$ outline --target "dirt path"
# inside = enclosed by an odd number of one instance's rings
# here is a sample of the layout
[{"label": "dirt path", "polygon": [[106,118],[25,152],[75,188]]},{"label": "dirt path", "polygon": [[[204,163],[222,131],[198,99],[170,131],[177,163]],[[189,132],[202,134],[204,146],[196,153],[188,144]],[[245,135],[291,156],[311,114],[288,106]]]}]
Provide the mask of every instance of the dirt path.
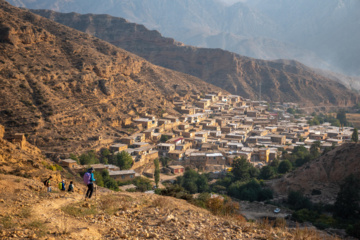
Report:
[{"label": "dirt path", "polygon": [[52,197],[47,200],[42,201],[32,207],[32,215],[41,221],[45,222],[47,230],[54,235],[54,239],[101,239],[101,236],[99,228],[96,224],[89,223],[80,217],[76,218],[68,216],[61,211],[61,208],[73,203],[84,202],[83,194],[73,193],[74,194],[65,193],[65,195],[60,194],[60,197]]}]

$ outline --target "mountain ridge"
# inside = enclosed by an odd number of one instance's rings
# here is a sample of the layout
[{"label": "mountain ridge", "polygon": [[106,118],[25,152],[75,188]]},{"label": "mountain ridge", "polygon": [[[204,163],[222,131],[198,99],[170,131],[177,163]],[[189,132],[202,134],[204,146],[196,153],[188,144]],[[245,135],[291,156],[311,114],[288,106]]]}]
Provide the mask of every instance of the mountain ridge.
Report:
[{"label": "mountain ridge", "polygon": [[265,61],[241,56],[224,50],[199,48],[185,45],[170,38],[164,38],[159,32],[147,30],[143,25],[130,23],[124,19],[113,17],[109,15],[98,15],[92,14],[82,15],[75,13],[62,14],[48,10],[31,10],[35,13],[40,14],[50,19],[77,29],[95,36],[143,57],[154,64],[192,75],[226,90],[234,94],[238,94],[248,98],[257,99],[261,81],[263,86],[263,94],[262,99],[273,101],[288,101],[301,102],[308,105],[333,105],[350,106],[357,101],[357,95],[345,89],[343,85],[336,83],[328,78],[322,76],[311,69],[295,61]]},{"label": "mountain ridge", "polygon": [[356,64],[359,60],[358,55],[352,53],[360,51],[357,43],[360,39],[360,35],[356,31],[359,27],[359,16],[356,11],[360,6],[357,0],[339,1],[341,0],[319,1],[315,2],[307,0],[299,1],[293,3],[270,0],[264,1],[242,1],[229,6],[218,1],[169,1],[164,0],[151,3],[145,0],[125,1],[118,2],[108,1],[100,3],[73,1],[54,0],[50,1],[36,0],[8,0],[14,5],[32,8],[43,8],[66,12],[76,11],[82,13],[104,13],[128,19],[133,22],[144,24],[149,28],[158,30],[165,36],[169,36],[187,44],[200,47],[221,48],[243,55],[269,60],[278,59],[295,59],[307,65],[355,76],[360,74]]}]

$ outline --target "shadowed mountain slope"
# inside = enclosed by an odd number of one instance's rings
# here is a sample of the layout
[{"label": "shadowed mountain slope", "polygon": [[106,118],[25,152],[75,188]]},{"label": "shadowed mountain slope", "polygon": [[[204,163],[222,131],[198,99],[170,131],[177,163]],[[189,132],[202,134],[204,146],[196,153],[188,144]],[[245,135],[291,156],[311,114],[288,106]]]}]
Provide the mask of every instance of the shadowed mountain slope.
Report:
[{"label": "shadowed mountain slope", "polygon": [[359,159],[360,153],[360,144],[349,143],[341,146],[310,162],[279,179],[273,181],[272,186],[277,193],[286,194],[291,190],[300,191],[310,196],[314,190],[320,190],[321,194],[312,196],[312,199],[328,203],[334,202],[338,192],[340,185],[346,177],[353,173],[356,177],[360,175],[360,163]]},{"label": "shadowed mountain slope", "polygon": [[46,10],[31,10],[36,13],[63,24],[93,35],[145,58],[152,63],[168,68],[195,76],[224,89],[232,93],[255,99],[259,97],[260,81],[262,85],[262,99],[274,101],[289,101],[302,103],[306,105],[333,105],[350,106],[357,101],[358,95],[348,90],[344,86],[317,73],[313,70],[295,61],[265,61],[245,57],[219,49],[210,49],[187,46],[170,38],[164,38],[156,31],[149,31],[144,26],[127,22],[125,19],[113,17],[106,15],[95,15],[91,14],[83,15],[72,13],[64,14]]}]

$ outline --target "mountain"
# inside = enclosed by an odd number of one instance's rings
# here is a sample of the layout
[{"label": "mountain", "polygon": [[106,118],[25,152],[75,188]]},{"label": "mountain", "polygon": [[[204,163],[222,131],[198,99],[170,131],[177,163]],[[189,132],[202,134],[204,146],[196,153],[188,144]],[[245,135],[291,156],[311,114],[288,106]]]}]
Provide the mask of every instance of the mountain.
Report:
[{"label": "mountain", "polygon": [[251,57],[269,60],[278,59],[294,59],[312,67],[321,68],[339,72],[350,75],[360,75],[360,71],[357,65],[360,59],[359,49],[360,34],[358,30],[360,26],[360,16],[357,12],[360,6],[359,0],[322,0],[318,1],[304,0],[293,2],[285,0],[260,0],[236,2],[230,6],[217,0],[166,0],[154,1],[140,0],[106,1],[42,0],[9,0],[13,5],[36,9],[49,9],[64,12],[70,12],[108,14],[124,18],[136,23],[143,24],[150,29],[156,29],[166,36],[171,37],[186,44],[201,47],[220,48]]},{"label": "mountain", "polygon": [[263,93],[262,98],[266,100],[300,102],[307,105],[338,105],[349,106],[357,101],[358,96],[347,89],[342,85],[320,75],[312,69],[294,61],[268,61],[252,59],[219,49],[210,49],[187,46],[173,39],[161,37],[160,32],[147,30],[144,26],[128,22],[124,19],[103,15],[69,13],[65,14],[46,10],[32,10],[33,12],[68,26],[90,34],[143,57],[154,64],[195,76],[235,94],[254,99],[258,98],[260,83],[262,81]]},{"label": "mountain", "polygon": [[[360,156],[360,148],[358,144],[348,143],[341,146],[310,162],[292,172],[287,174],[280,179],[274,180],[271,184],[274,190],[278,193],[285,195],[291,190],[300,191],[309,196],[314,200],[330,203],[335,201],[340,185],[346,177],[353,173],[356,177],[360,175],[360,163],[358,160],[358,156]],[[320,192],[320,194],[312,194],[315,192]]]},{"label": "mountain", "polygon": [[206,83],[195,77],[156,66],[137,56],[101,40],[34,14],[28,11],[17,8],[1,0],[0,5],[0,122],[11,132],[26,132],[36,141],[36,145],[51,152],[71,152],[83,149],[92,149],[102,146],[95,141],[88,141],[95,136],[100,136],[104,138],[103,144],[116,136],[120,137],[122,133],[119,129],[124,119],[146,112],[156,114],[163,112],[176,113],[170,100],[176,96],[203,92],[220,91],[221,89]]}]

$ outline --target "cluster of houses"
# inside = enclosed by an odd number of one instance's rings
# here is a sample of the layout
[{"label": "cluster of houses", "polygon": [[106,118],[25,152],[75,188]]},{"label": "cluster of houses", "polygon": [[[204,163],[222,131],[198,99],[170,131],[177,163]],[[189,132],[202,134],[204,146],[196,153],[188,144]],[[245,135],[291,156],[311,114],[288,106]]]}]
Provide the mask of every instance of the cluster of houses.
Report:
[{"label": "cluster of houses", "polygon": [[[311,127],[306,123],[313,117],[309,116],[297,119],[285,111],[289,107],[296,107],[295,104],[287,103],[283,104],[277,103],[269,111],[269,104],[265,101],[252,101],[236,95],[224,95],[220,93],[214,93],[203,96],[195,95],[188,97],[177,97],[172,101],[179,113],[176,117],[165,113],[160,117],[152,116],[147,114],[126,121],[126,127],[136,130],[134,134],[117,140],[109,148],[114,154],[124,151],[132,156],[134,164],[132,169],[136,169],[149,163],[158,158],[164,157],[172,160],[169,168],[172,173],[179,174],[183,172],[185,167],[189,167],[207,171],[215,169],[223,169],[231,165],[234,159],[242,157],[260,168],[276,158],[280,158],[283,150],[290,152],[297,146],[308,148],[316,141],[320,141],[322,149],[350,141],[353,129],[345,127],[341,128],[332,126],[328,123]],[[116,179],[129,180],[138,174],[133,170],[120,171],[109,164],[100,166],[109,170],[110,175]],[[67,159],[62,162],[71,161]]]}]

